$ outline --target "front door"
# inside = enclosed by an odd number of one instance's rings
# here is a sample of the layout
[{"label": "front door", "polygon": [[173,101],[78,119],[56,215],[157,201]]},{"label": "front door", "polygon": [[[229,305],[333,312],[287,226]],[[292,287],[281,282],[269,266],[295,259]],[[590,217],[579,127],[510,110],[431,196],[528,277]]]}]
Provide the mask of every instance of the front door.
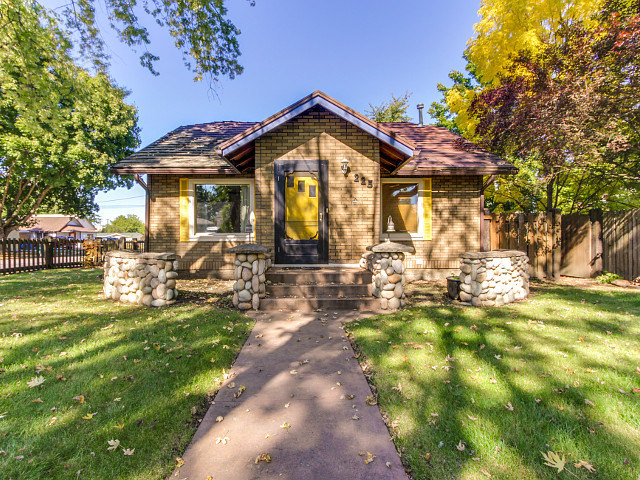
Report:
[{"label": "front door", "polygon": [[277,160],[274,165],[275,185],[275,229],[276,263],[287,264],[307,264],[328,263],[327,177],[328,171],[327,161],[313,160]]}]

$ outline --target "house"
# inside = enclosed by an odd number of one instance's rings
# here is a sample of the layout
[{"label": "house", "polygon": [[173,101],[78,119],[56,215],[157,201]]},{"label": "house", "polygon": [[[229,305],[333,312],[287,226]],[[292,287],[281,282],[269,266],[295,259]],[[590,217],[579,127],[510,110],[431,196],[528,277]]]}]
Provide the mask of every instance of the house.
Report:
[{"label": "house", "polygon": [[[113,166],[115,174],[134,174],[147,191],[147,244],[150,252],[170,251],[181,255],[180,268],[183,274],[232,277],[234,256],[224,253],[227,248],[252,241],[273,248],[274,263],[283,266],[325,265],[356,266],[368,246],[388,240],[413,246],[416,252],[406,259],[410,277],[441,278],[459,267],[460,252],[480,249],[483,197],[483,176],[515,174],[517,168],[469,143],[443,128],[413,123],[377,123],[318,90],[259,123],[226,121],[180,127]],[[146,184],[138,175],[147,174]]]},{"label": "house", "polygon": [[72,216],[57,214],[50,214],[48,215],[33,215],[30,219],[28,225],[22,226],[10,233],[9,238],[34,239],[40,239],[45,237],[64,238],[70,238],[78,240],[90,239],[94,237],[98,230],[89,220]]},{"label": "house", "polygon": [[125,232],[121,233],[97,233],[95,236],[96,239],[111,239],[118,240],[123,238],[127,241],[140,241],[144,240],[144,235],[137,232]]}]

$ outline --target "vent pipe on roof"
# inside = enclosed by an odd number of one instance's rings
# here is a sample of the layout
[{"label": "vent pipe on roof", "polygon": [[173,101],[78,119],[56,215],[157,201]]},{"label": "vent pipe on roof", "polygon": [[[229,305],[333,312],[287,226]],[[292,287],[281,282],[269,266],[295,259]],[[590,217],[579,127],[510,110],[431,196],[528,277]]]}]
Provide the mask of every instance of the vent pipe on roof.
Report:
[{"label": "vent pipe on roof", "polygon": [[423,114],[422,109],[423,111],[424,105],[422,104],[418,104],[417,107],[419,114],[419,125],[422,126],[423,124]]}]

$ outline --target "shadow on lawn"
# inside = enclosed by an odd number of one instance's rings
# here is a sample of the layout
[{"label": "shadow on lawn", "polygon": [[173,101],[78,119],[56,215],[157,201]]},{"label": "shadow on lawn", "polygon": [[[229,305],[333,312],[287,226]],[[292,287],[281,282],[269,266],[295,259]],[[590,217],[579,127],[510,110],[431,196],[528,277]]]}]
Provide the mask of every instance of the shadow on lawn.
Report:
[{"label": "shadow on lawn", "polygon": [[[637,419],[627,418],[628,430],[607,421],[614,414],[602,410],[609,401],[617,411],[638,412],[638,395],[619,395],[617,383],[633,377],[636,366],[631,359],[610,355],[608,360],[574,346],[580,336],[589,338],[596,332],[611,339],[623,340],[626,329],[617,321],[599,319],[598,312],[619,314],[623,311],[640,313],[638,302],[633,297],[610,293],[612,300],[602,304],[603,292],[550,287],[544,289],[546,298],[588,308],[588,318],[546,318],[542,324],[540,314],[558,312],[551,306],[545,306],[538,297],[535,314],[526,314],[519,308],[464,309],[453,305],[425,307],[360,322],[366,328],[380,329],[381,335],[369,339],[364,330],[355,329],[355,338],[362,352],[375,352],[368,362],[397,356],[402,342],[421,338],[432,343],[437,357],[437,373],[427,366],[428,375],[422,373],[426,366],[412,361],[408,353],[388,371],[378,364],[375,379],[382,405],[386,407],[391,418],[403,418],[412,426],[405,430],[401,424],[396,431],[397,445],[402,448],[416,478],[460,478],[470,469],[484,468],[496,478],[557,478],[557,471],[545,466],[540,452],[565,450],[568,467],[579,478],[620,479],[638,475],[640,460],[640,436]],[[598,471],[597,475],[573,467],[572,463],[582,459],[592,462]],[[557,326],[558,332],[575,331],[573,341],[554,337]],[[421,337],[420,319],[426,319],[433,333]],[[390,388],[402,383],[410,393],[401,393]],[[600,385],[593,377],[607,378],[606,386]],[[402,317],[413,319],[410,329]],[[596,407],[586,406],[585,399],[595,402]],[[464,452],[456,448],[460,441],[465,445]],[[584,374],[589,368],[601,373]],[[455,362],[444,361],[447,356],[456,358]],[[513,412],[505,407],[511,401]],[[454,367],[443,371],[442,366]]]},{"label": "shadow on lawn", "polygon": [[[230,365],[244,342],[252,321],[234,311],[216,309],[208,305],[194,306],[187,303],[161,310],[122,306],[100,299],[96,272],[77,270],[15,275],[0,282],[0,309],[24,304],[26,311],[17,310],[11,315],[0,315],[0,331],[6,339],[0,346],[0,412],[9,412],[0,425],[0,448],[8,453],[0,458],[3,474],[11,478],[66,478],[78,471],[72,478],[155,478],[169,472],[176,456],[184,450],[216,389],[213,377]],[[123,447],[136,448],[134,456],[124,458],[121,452],[107,452],[107,440],[119,439]],[[41,387],[25,388],[25,383],[38,374],[47,379]],[[81,419],[88,413],[97,413],[92,419]],[[82,404],[72,398],[80,395],[85,398]],[[193,406],[199,413],[194,416],[190,411]],[[226,327],[238,324],[232,331]],[[60,303],[69,307],[61,310]]]}]

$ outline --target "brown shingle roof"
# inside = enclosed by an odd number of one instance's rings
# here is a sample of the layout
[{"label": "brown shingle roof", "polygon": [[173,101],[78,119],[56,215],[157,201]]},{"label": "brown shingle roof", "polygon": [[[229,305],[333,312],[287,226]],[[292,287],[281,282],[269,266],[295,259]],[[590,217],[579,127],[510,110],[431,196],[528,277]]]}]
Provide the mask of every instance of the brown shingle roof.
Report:
[{"label": "brown shingle roof", "polygon": [[233,174],[238,172],[218,153],[217,146],[222,142],[237,135],[255,124],[255,122],[246,122],[225,121],[212,123],[181,126],[144,148],[116,164],[113,169],[117,173],[121,174],[132,173],[152,173],[157,169],[159,173],[169,173],[170,169],[175,168],[200,169],[222,174]]},{"label": "brown shingle roof", "polygon": [[83,232],[97,232],[96,228],[89,228],[90,223],[87,221],[87,225],[83,225],[83,221],[72,216],[56,215],[35,215],[30,218],[33,222],[26,226],[19,227],[19,231],[61,232],[70,232],[74,231]]},{"label": "brown shingle roof", "polygon": [[406,176],[423,176],[452,174],[457,175],[480,174],[484,175],[493,174],[517,174],[517,168],[500,158],[481,149],[445,128],[428,125],[421,126],[413,123],[399,123],[385,122],[381,124],[388,129],[414,142],[416,148],[414,156],[396,172],[397,175]]}]

